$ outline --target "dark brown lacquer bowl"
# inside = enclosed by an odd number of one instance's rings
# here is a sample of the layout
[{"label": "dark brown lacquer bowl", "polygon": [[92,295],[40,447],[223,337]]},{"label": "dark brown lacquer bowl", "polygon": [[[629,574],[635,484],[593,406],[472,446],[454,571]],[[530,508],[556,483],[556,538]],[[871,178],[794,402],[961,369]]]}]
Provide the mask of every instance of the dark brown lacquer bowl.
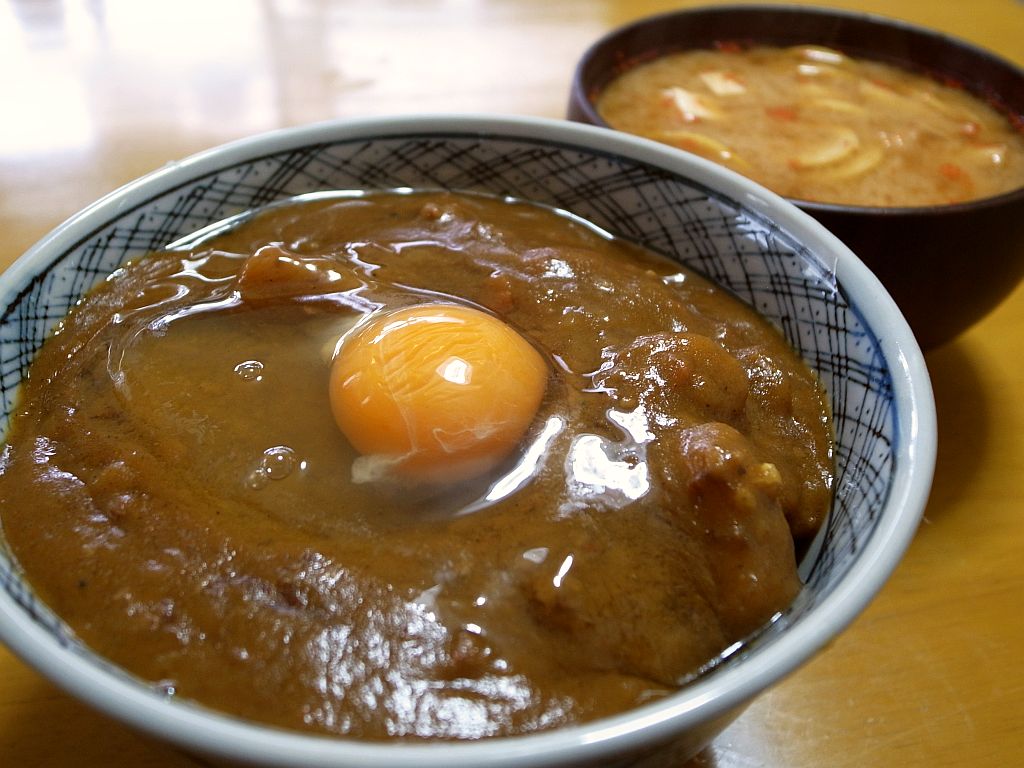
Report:
[{"label": "dark brown lacquer bowl", "polygon": [[[583,56],[574,75],[568,110],[569,119],[606,127],[595,108],[596,98],[612,79],[631,66],[671,53],[694,48],[710,48],[721,41],[784,46],[805,43],[826,45],[854,57],[877,60],[952,81],[999,108],[1018,126],[1024,126],[1024,70],[989,52],[946,35],[880,16],[804,7],[746,5],[698,8],[647,18],[614,31],[595,43]],[[881,280],[907,318],[922,347],[927,350],[948,341],[981,318],[1015,288],[1024,273],[1024,187],[1001,195],[964,203],[921,207],[870,207],[789,200],[821,222],[851,248]]]}]

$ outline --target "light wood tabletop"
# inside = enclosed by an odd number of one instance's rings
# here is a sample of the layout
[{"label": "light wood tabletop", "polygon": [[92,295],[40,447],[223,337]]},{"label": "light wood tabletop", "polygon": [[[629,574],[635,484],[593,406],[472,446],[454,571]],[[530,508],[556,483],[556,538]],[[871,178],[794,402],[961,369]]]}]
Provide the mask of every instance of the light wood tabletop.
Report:
[{"label": "light wood tabletop", "polygon": [[[55,225],[100,196],[149,171],[204,148],[265,130],[337,117],[442,111],[466,111],[563,117],[574,63],[591,41],[624,21],[694,3],[638,0],[185,0],[162,4],[123,0],[0,0],[0,268],[5,268]],[[901,566],[866,612],[821,655],[760,698],[691,765],[713,768],[1024,766],[1024,359],[1024,289],[1022,285],[990,315],[956,340],[928,354],[940,422],[940,445],[935,483],[925,518]],[[0,648],[0,766],[196,766],[200,762],[89,710]],[[936,3],[931,0],[850,0],[817,4],[863,9],[901,18],[958,35],[1024,65],[1024,3],[1011,0]]]}]

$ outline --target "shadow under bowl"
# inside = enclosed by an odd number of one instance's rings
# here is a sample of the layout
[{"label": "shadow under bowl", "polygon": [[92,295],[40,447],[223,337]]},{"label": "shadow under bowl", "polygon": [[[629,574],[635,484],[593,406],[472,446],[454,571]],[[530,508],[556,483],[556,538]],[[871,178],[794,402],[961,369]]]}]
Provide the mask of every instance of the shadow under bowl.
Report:
[{"label": "shadow under bowl", "polygon": [[[1024,70],[972,44],[929,30],[880,16],[807,7],[759,6],[702,7],[647,18],[613,31],[594,44],[580,60],[573,79],[568,110],[569,119],[609,128],[596,109],[596,100],[611,81],[626,70],[664,55],[687,50],[711,48],[722,42],[784,46],[812,43],[834,48],[856,58],[878,61],[959,85],[1004,112],[1017,126],[1024,126]],[[1024,277],[1024,187],[1002,195],[958,204],[915,207],[869,207],[788,199],[839,237],[878,276],[904,314],[923,349],[934,348],[955,337],[998,305]]]}]

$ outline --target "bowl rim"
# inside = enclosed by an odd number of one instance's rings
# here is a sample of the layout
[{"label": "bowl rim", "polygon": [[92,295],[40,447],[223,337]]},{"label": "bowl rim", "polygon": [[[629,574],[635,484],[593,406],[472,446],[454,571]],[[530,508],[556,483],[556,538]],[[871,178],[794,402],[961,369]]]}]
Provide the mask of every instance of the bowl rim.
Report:
[{"label": "bowl rim", "polygon": [[166,699],[77,655],[35,622],[4,591],[0,591],[0,638],[20,657],[65,690],[98,709],[143,731],[199,753],[261,765],[330,766],[346,761],[370,767],[394,766],[454,768],[481,764],[526,767],[608,757],[667,740],[683,730],[728,714],[805,662],[856,618],[895,568],[914,535],[928,497],[936,454],[936,417],[930,381],[921,350],[900,311],[873,274],[835,236],[789,202],[740,175],[701,158],[676,151],[661,144],[608,129],[555,119],[459,113],[336,120],[270,131],[205,150],[132,181],[83,209],[46,235],[0,277],[0,300],[5,306],[16,289],[86,235],[139,203],[200,176],[275,152],[355,138],[373,139],[412,134],[466,135],[487,139],[530,139],[624,157],[688,177],[772,219],[817,253],[833,256],[845,290],[857,306],[872,308],[872,324],[881,352],[891,370],[899,448],[895,458],[896,473],[878,525],[864,543],[859,556],[829,596],[769,646],[745,659],[742,664],[691,684],[666,698],[605,719],[533,734],[451,743],[378,743],[292,732],[242,720],[195,705]]},{"label": "bowl rim", "polygon": [[[672,20],[703,16],[744,16],[769,13],[780,16],[803,17],[862,23],[897,30],[911,37],[928,40],[968,54],[976,60],[983,60],[1014,74],[1024,89],[1024,67],[982,46],[942,31],[900,19],[873,12],[809,5],[789,5],[773,3],[697,6],[658,13],[637,19],[610,30],[589,45],[576,64],[570,86],[570,104],[580,109],[589,123],[600,127],[611,128],[598,112],[592,97],[594,91],[585,84],[586,70],[599,50],[642,29]],[[825,213],[843,213],[847,215],[907,217],[953,215],[1024,201],[1024,183],[1019,187],[994,195],[954,203],[911,206],[879,205],[875,206],[817,201],[794,197],[783,198],[804,210]],[[1020,108],[1005,116],[1013,123],[1020,122],[1016,129],[1024,138],[1024,100]],[[974,89],[964,88],[979,99],[986,99]],[[1003,104],[1000,111],[1009,111],[1009,105]],[[682,46],[679,51],[691,49]],[[905,63],[911,65],[909,58]]]}]

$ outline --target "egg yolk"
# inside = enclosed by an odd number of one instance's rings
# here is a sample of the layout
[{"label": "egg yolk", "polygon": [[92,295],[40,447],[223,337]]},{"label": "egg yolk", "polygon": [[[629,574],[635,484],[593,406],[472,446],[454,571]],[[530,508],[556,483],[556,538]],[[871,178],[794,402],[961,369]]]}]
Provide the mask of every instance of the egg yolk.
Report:
[{"label": "egg yolk", "polygon": [[342,342],[332,365],[329,389],[331,409],[338,426],[362,457],[352,473],[358,479],[395,477],[424,482],[452,482],[477,476],[495,467],[515,450],[532,422],[546,389],[549,370],[543,357],[525,339],[498,318],[467,306],[437,304],[413,306],[382,314],[357,327]]}]

